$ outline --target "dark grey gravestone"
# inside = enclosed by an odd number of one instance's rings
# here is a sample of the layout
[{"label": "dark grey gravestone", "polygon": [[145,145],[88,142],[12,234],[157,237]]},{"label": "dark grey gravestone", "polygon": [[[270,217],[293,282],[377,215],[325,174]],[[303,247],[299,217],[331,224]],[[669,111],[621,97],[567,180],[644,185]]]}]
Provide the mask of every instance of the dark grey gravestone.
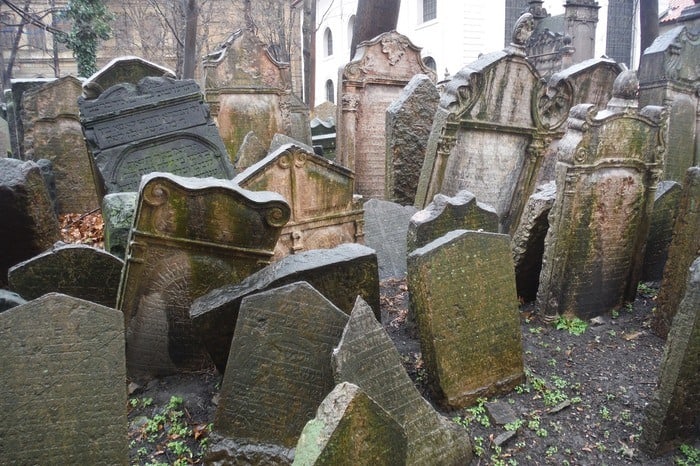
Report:
[{"label": "dark grey gravestone", "polygon": [[385,410],[403,427],[407,437],[407,450],[406,465],[467,465],[472,458],[471,444],[467,432],[435,411],[419,393],[403,367],[399,353],[381,324],[377,322],[370,307],[359,297],[338,346],[333,352],[333,363],[336,383],[346,381],[356,385]]},{"label": "dark grey gravestone", "polygon": [[129,233],[132,226],[135,212],[138,193],[134,192],[125,192],[105,195],[102,201],[102,214],[104,225],[104,235],[105,249],[114,255],[123,259],[126,251]]},{"label": "dark grey gravestone", "polygon": [[253,165],[266,157],[267,153],[267,148],[265,148],[260,140],[256,135],[254,131],[249,131],[245,136],[237,153],[234,160],[234,166],[236,173],[240,173],[249,167]]},{"label": "dark grey gravestone", "polygon": [[102,249],[80,244],[66,244],[58,242],[53,248],[10,268],[8,278],[10,288],[25,298],[31,300],[51,292],[64,294],[114,308],[116,304],[117,293],[124,261]]},{"label": "dark grey gravestone", "polygon": [[55,173],[53,168],[53,164],[50,160],[46,159],[40,159],[35,161],[39,167],[50,197],[53,209],[56,214],[59,215],[59,210],[57,205],[56,182],[56,178]]},{"label": "dark grey gravestone", "polygon": [[116,310],[71,297],[52,293],[0,314],[0,352],[3,356],[3,363],[0,367],[0,407],[4,420],[0,426],[0,450],[3,464],[128,465],[124,326],[122,314]]},{"label": "dark grey gravestone", "polygon": [[655,195],[653,211],[651,215],[649,233],[647,237],[642,276],[643,281],[658,281],[662,279],[664,267],[668,257],[668,253],[673,234],[673,228],[678,212],[682,191],[681,185],[674,181],[661,181],[658,186]]},{"label": "dark grey gravestone", "polygon": [[9,309],[26,303],[27,301],[18,294],[8,290],[0,289],[0,313]]},{"label": "dark grey gravestone", "polygon": [[412,206],[402,206],[392,202],[375,199],[371,199],[364,203],[364,235],[365,244],[376,251],[379,269],[379,280],[395,277],[402,277],[406,275],[407,233],[410,219],[418,210]]},{"label": "dark grey gravestone", "polygon": [[[214,422],[214,432],[239,444],[260,445],[260,464],[270,464],[266,450],[278,451],[273,458],[279,458],[280,454],[294,448],[306,423],[314,417],[317,407],[334,387],[331,359],[331,352],[338,342],[348,317],[307,283],[299,282],[249,297],[243,301],[221,390],[221,399]],[[214,444],[210,450],[210,461],[224,453]],[[241,464],[234,450],[229,464]],[[290,463],[292,454],[283,464]]]},{"label": "dark grey gravestone", "polygon": [[356,297],[361,296],[372,305],[376,318],[380,321],[379,290],[376,253],[371,249],[362,245],[347,243],[332,249],[313,250],[286,257],[249,276],[239,283],[217,289],[195,300],[190,309],[190,317],[195,328],[206,346],[213,361],[222,373],[225,369],[242,300],[247,296],[284,285],[300,281],[306,281],[346,314],[350,314]]}]

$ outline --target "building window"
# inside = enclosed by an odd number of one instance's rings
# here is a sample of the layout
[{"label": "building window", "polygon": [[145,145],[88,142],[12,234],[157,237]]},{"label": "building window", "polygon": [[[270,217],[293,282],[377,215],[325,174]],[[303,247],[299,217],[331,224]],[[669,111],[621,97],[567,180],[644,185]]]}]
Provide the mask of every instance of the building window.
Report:
[{"label": "building window", "polygon": [[436,6],[437,0],[419,0],[421,5],[422,17],[422,21],[425,22],[436,19]]},{"label": "building window", "polygon": [[335,90],[333,81],[330,79],[328,80],[327,80],[325,84],[326,94],[326,100],[334,104]]},{"label": "building window", "polygon": [[330,29],[331,28],[326,28],[324,35],[324,48],[325,56],[329,56],[333,55],[333,42],[332,33]]},{"label": "building window", "polygon": [[24,27],[24,31],[26,35],[28,46],[38,49],[45,50],[46,46],[46,35],[45,30],[33,24],[26,24]]},{"label": "building window", "polygon": [[426,67],[427,67],[433,70],[434,71],[436,71],[436,63],[434,59],[432,57],[428,56],[422,59],[422,60]]}]

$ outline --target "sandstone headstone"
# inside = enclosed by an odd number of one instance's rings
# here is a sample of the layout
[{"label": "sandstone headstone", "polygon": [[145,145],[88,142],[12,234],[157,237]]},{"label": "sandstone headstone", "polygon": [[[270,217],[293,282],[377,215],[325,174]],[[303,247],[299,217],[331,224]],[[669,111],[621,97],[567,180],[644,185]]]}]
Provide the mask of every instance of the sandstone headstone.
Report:
[{"label": "sandstone headstone", "polygon": [[234,161],[234,168],[236,173],[240,173],[261,160],[267,155],[267,148],[263,146],[258,137],[256,136],[254,131],[249,131],[244,137],[240,147],[236,154]]},{"label": "sandstone headstone", "polygon": [[279,195],[268,192],[250,192],[242,189],[229,180],[186,178],[164,173],[153,173],[143,177],[118,298],[118,308],[125,313],[127,348],[127,368],[131,377],[164,375],[180,371],[199,370],[210,365],[207,352],[192,326],[188,312],[193,300],[216,288],[239,281],[268,264],[282,228],[289,218],[290,208]]},{"label": "sandstone headstone", "polygon": [[649,232],[646,243],[642,277],[642,281],[661,281],[663,274],[664,266],[666,262],[673,233],[673,228],[677,215],[682,193],[681,185],[674,181],[661,181],[658,185],[655,195],[653,211],[650,220]]},{"label": "sandstone headstone", "polygon": [[403,428],[407,438],[407,450],[406,465],[468,465],[472,458],[471,444],[467,432],[435,411],[426,400],[421,397],[402,365],[400,356],[393,343],[380,323],[376,320],[370,307],[358,298],[339,344],[333,352],[333,363],[336,383],[349,382],[357,386],[389,414]]},{"label": "sandstone headstone", "polygon": [[125,192],[105,195],[102,201],[102,207],[101,211],[104,225],[104,243],[105,249],[114,255],[123,259],[126,251],[129,233],[132,226],[138,193],[134,192]]},{"label": "sandstone headstone", "polygon": [[364,203],[364,243],[376,251],[379,268],[379,278],[382,280],[393,277],[402,277],[406,275],[407,235],[410,219],[418,210],[413,206],[401,206],[393,202],[371,199]]},{"label": "sandstone headstone", "polygon": [[119,283],[124,261],[101,249],[81,244],[67,244],[58,242],[53,248],[10,268],[8,274],[9,287],[27,299],[31,300],[51,292],[59,293],[93,302],[108,307],[115,307]]},{"label": "sandstone headstone", "polygon": [[522,382],[524,375],[520,322],[509,236],[502,234],[461,230],[456,230],[412,252],[408,257],[408,285],[411,309],[418,323],[422,353],[432,390],[445,405],[455,409],[473,405],[477,399],[506,393]]},{"label": "sandstone headstone", "polygon": [[307,423],[302,432],[296,448],[293,466],[317,466],[324,465],[333,466],[376,465],[397,466],[405,464],[406,450],[406,437],[402,429],[393,418],[355,385],[343,381],[325,398],[317,410],[316,417]]},{"label": "sandstone headstone", "polygon": [[6,119],[8,123],[8,128],[10,136],[11,156],[18,159],[22,159],[22,145],[24,137],[24,133],[23,124],[21,116],[22,100],[24,93],[32,89],[42,86],[55,80],[55,78],[36,78],[32,79],[11,79],[10,88],[4,90],[4,102],[6,106]]},{"label": "sandstone headstone", "polygon": [[0,313],[0,351],[4,357],[0,369],[0,388],[3,394],[0,403],[4,421],[0,427],[0,450],[5,464],[95,464],[128,465],[127,430],[123,318],[120,312],[86,301],[53,293]]},{"label": "sandstone headstone", "polygon": [[0,289],[0,312],[3,312],[9,309],[26,303],[27,301],[18,294],[5,289]]},{"label": "sandstone headstone", "polygon": [[190,309],[190,317],[219,371],[224,372],[241,303],[246,296],[299,281],[306,281],[347,315],[351,313],[356,296],[360,296],[372,306],[376,318],[380,321],[379,290],[376,253],[371,249],[357,244],[344,244],[332,249],[313,250],[286,257],[251,275],[239,283],[217,289],[195,300]]},{"label": "sandstone headstone", "polygon": [[395,101],[390,104],[386,111],[386,188],[385,199],[403,205],[413,205],[423,162],[425,155],[426,145],[432,126],[433,118],[439,102],[439,94],[435,85],[431,78],[423,74],[418,74],[412,78]]},{"label": "sandstone headstone", "polygon": [[[125,83],[130,83],[135,85],[144,78],[149,77],[175,77],[175,72],[168,68],[135,56],[122,56],[113,59],[87,79],[85,84],[87,85],[86,93],[96,92],[99,93],[115,85]],[[98,97],[90,95],[91,98]]]},{"label": "sandstone headstone", "polygon": [[[314,417],[315,411],[334,386],[331,364],[331,353],[339,341],[348,316],[341,311],[304,281],[247,297],[242,304],[221,389],[221,399],[217,410],[213,428],[215,432],[236,442],[255,446],[259,444],[260,461],[253,464],[290,464],[292,453],[287,461],[271,463],[266,450],[272,450],[275,459],[284,456],[284,452],[294,448],[306,423]],[[224,452],[213,445],[209,452],[212,460]],[[236,464],[236,452],[233,457],[231,464]]]},{"label": "sandstone headstone", "polygon": [[38,254],[51,247],[60,238],[59,225],[49,195],[39,168],[35,163],[30,161],[24,162],[16,159],[2,158],[0,162],[0,228],[0,286],[7,285],[7,271],[12,266]]}]

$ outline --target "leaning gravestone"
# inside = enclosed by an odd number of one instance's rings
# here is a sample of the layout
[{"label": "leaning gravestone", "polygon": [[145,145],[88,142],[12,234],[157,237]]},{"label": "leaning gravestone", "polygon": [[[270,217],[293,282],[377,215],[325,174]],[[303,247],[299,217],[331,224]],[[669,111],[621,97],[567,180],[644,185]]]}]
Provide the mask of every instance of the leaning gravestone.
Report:
[{"label": "leaning gravestone", "polygon": [[379,276],[381,280],[394,277],[404,277],[406,273],[407,235],[410,219],[418,210],[413,206],[402,206],[392,202],[375,199],[371,199],[364,203],[364,240],[366,245],[376,250],[379,268]]},{"label": "leaning gravestone", "polygon": [[[221,398],[216,414],[213,431],[230,441],[211,445],[208,455],[208,463],[228,459],[230,464],[243,464],[253,456],[257,459],[253,464],[290,464],[293,458],[293,450],[306,423],[313,418],[317,408],[334,387],[331,363],[331,353],[339,341],[348,317],[307,283],[298,282],[245,298],[242,304],[221,389]],[[241,445],[238,452],[233,444]]]},{"label": "leaning gravestone", "polygon": [[134,214],[136,208],[137,194],[136,192],[111,193],[103,197],[101,210],[104,226],[104,245],[106,250],[117,257],[124,258],[127,245],[129,232],[132,226]]},{"label": "leaning gravestone", "polygon": [[651,215],[649,232],[646,243],[642,277],[642,281],[661,281],[673,233],[673,227],[675,223],[682,194],[682,188],[680,184],[674,181],[661,181],[656,191],[654,201],[654,207]]},{"label": "leaning gravestone", "polygon": [[4,90],[4,101],[6,108],[5,114],[8,125],[9,137],[10,135],[11,157],[19,159],[23,159],[22,145],[24,138],[23,122],[21,117],[22,101],[24,93],[48,83],[52,82],[56,78],[32,78],[28,79],[11,79],[10,88]]},{"label": "leaning gravestone", "polygon": [[3,312],[9,309],[26,303],[27,301],[18,294],[5,289],[0,289],[0,312]]},{"label": "leaning gravestone", "polygon": [[333,363],[336,383],[349,382],[357,386],[389,414],[404,429],[407,439],[407,455],[404,463],[409,466],[466,465],[472,460],[471,442],[465,430],[440,415],[419,393],[403,367],[399,353],[381,324],[377,322],[370,307],[358,298],[339,344],[333,352]]},{"label": "leaning gravestone", "polygon": [[4,361],[0,368],[0,389],[3,395],[0,402],[4,420],[0,428],[0,450],[3,464],[43,464],[128,465],[127,430],[123,316],[120,312],[86,301],[59,294],[51,293],[0,314],[0,351]]},{"label": "leaning gravestone", "polygon": [[391,416],[356,386],[343,381],[324,399],[317,411],[316,417],[307,423],[302,432],[295,450],[294,466],[341,466],[368,465],[397,466],[405,464],[406,450],[406,437],[403,430]]},{"label": "leaning gravestone", "polygon": [[116,304],[117,292],[124,261],[101,249],[81,244],[67,244],[58,242],[50,249],[9,269],[8,278],[10,289],[17,292],[26,299],[34,299],[51,292],[64,294],[114,308]]},{"label": "leaning gravestone", "polygon": [[299,281],[307,282],[346,314],[350,314],[355,299],[358,295],[370,303],[378,321],[380,317],[379,290],[376,253],[371,249],[357,244],[344,244],[335,248],[308,251],[286,257],[251,275],[239,283],[217,289],[195,300],[190,309],[190,317],[195,328],[201,337],[219,371],[224,372],[241,303],[244,298],[250,295]]},{"label": "leaning gravestone", "polygon": [[520,322],[509,236],[502,234],[461,230],[456,230],[414,251],[408,257],[408,284],[411,310],[416,317],[420,335],[422,354],[433,391],[444,404],[452,408],[462,408],[475,404],[477,399],[506,393],[522,382],[524,375]]},{"label": "leaning gravestone", "polygon": [[267,155],[268,151],[267,149],[256,135],[254,131],[249,131],[244,137],[236,154],[233,162],[236,173],[240,173],[261,160]]},{"label": "leaning gravestone", "polygon": [[678,307],[668,336],[661,367],[658,387],[654,397],[648,408],[646,420],[643,426],[642,443],[651,454],[658,455],[670,450],[687,441],[697,439],[697,435],[700,430],[700,419],[697,415],[700,411],[700,340],[700,257],[697,257],[690,268],[684,295]]},{"label": "leaning gravestone", "polygon": [[229,180],[185,178],[165,173],[153,173],[143,177],[139,193],[139,200],[130,237],[117,305],[124,313],[126,325],[127,366],[130,376],[158,376],[180,371],[199,370],[210,365],[208,354],[192,326],[188,312],[193,300],[216,288],[239,281],[268,264],[282,228],[289,218],[290,209],[281,196],[268,192],[250,192],[242,189]]},{"label": "leaning gravestone", "polygon": [[170,69],[136,56],[121,56],[114,59],[101,68],[88,78],[85,83],[88,88],[85,92],[101,92],[115,85],[125,83],[130,83],[135,85],[144,78],[149,77],[175,77],[175,72]]}]

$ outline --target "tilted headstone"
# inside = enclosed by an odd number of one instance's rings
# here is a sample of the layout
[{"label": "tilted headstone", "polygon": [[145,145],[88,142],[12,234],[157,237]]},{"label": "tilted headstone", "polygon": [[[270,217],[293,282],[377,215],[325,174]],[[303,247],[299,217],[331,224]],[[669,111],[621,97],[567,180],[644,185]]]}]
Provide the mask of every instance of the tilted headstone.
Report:
[{"label": "tilted headstone", "polygon": [[403,367],[399,353],[381,324],[375,319],[372,309],[364,302],[358,298],[339,344],[333,352],[333,364],[336,383],[349,382],[357,386],[389,414],[403,428],[407,438],[407,455],[404,463],[409,466],[448,465],[466,465],[472,460],[472,449],[467,431],[440,415],[419,393]]},{"label": "tilted headstone", "polygon": [[0,118],[0,158],[3,158],[7,157],[8,153],[11,153],[11,147],[9,129],[8,123],[4,116]]},{"label": "tilted headstone", "polygon": [[673,227],[675,223],[682,194],[682,188],[680,184],[674,181],[661,181],[658,185],[655,195],[653,211],[651,215],[649,232],[646,242],[645,253],[642,274],[642,281],[661,281],[673,233]]},{"label": "tilted headstone", "polygon": [[[175,77],[175,72],[168,68],[135,56],[122,56],[113,59],[97,71],[86,80],[86,94],[94,93],[98,94],[117,84],[128,83],[135,85],[144,78],[149,77]],[[91,96],[92,99],[98,95]]]},{"label": "tilted headstone", "polygon": [[667,334],[679,303],[684,293],[688,275],[688,269],[700,250],[700,167],[692,167],[687,170],[686,178],[684,182],[671,244],[669,247],[668,256],[664,270],[660,289],[657,298],[657,308],[652,317],[652,329],[656,335],[665,338]]},{"label": "tilted headstone", "polygon": [[49,195],[39,168],[36,163],[29,161],[25,162],[10,158],[1,158],[0,163],[0,231],[0,286],[7,285],[7,272],[10,267],[34,256],[51,247],[60,237],[59,224],[53,209]]},{"label": "tilted headstone", "polygon": [[371,199],[364,203],[364,243],[376,251],[379,268],[379,278],[382,280],[393,277],[404,277],[406,273],[407,235],[408,228],[411,217],[417,212],[417,208],[410,206],[402,206],[392,202],[375,199]]},{"label": "tilted headstone", "polygon": [[307,466],[374,465],[397,466],[405,464],[406,450],[406,437],[400,425],[382,408],[356,386],[350,383],[342,382],[325,398],[317,410],[316,417],[307,423],[302,432],[295,450],[294,466]]},{"label": "tilted headstone", "polygon": [[118,288],[124,261],[102,249],[80,244],[67,244],[58,242],[51,249],[8,269],[8,278],[10,289],[17,292],[26,299],[31,300],[51,292],[64,294],[114,308],[116,304]]},{"label": "tilted headstone", "polygon": [[0,427],[0,448],[3,464],[83,464],[128,465],[127,398],[124,353],[124,326],[122,314],[116,310],[64,295],[51,293],[0,314],[0,350],[4,361],[0,368],[0,389],[3,393],[0,403],[4,421]]},{"label": "tilted headstone", "polygon": [[363,239],[363,211],[361,203],[353,195],[355,178],[350,170],[295,144],[288,144],[281,147],[236,177],[234,181],[243,188],[255,191],[264,190],[280,193],[289,203],[292,211],[290,220],[282,231],[275,252],[276,261],[291,254],[313,249],[331,248],[343,243],[361,243]]},{"label": "tilted headstone", "polygon": [[127,246],[129,233],[132,226],[138,193],[134,192],[125,192],[105,195],[102,201],[102,207],[101,211],[104,225],[104,245],[106,250],[117,257],[124,258]]},{"label": "tilted headstone", "polygon": [[439,94],[433,81],[428,75],[418,74],[413,77],[402,91],[398,98],[389,105],[386,112],[386,190],[384,199],[404,205],[413,205],[415,201],[415,195],[425,154],[426,145],[432,126],[433,118],[439,102]]},{"label": "tilted headstone", "polygon": [[476,403],[477,398],[485,398],[507,393],[524,380],[523,359],[519,313],[509,235],[463,230],[455,230],[412,252],[408,257],[408,284],[411,310],[415,314],[420,336],[422,355],[432,390],[443,404],[452,408],[463,408]]},{"label": "tilted headstone", "polygon": [[26,303],[27,301],[18,294],[5,289],[0,289],[0,312],[3,312],[9,309]]},{"label": "tilted headstone", "polygon": [[256,136],[254,131],[249,131],[244,137],[234,159],[234,166],[236,173],[240,173],[261,160],[267,155],[267,148],[263,146],[259,138]]},{"label": "tilted headstone", "polygon": [[25,92],[32,90],[55,80],[55,78],[35,78],[31,79],[11,79],[10,88],[4,90],[4,102],[6,107],[5,111],[9,134],[12,157],[19,159],[23,159],[22,147],[24,136],[23,122],[21,117],[22,99]]},{"label": "tilted headstone", "polygon": [[146,77],[136,85],[128,83],[112,86],[94,99],[80,98],[79,103],[81,118],[86,140],[100,178],[104,185],[99,186],[100,199],[104,194],[138,190],[142,175],[157,171],[192,177],[213,177],[227,179],[233,178],[233,167],[196,82],[192,80]]},{"label": "tilted headstone", "polygon": [[376,318],[380,321],[379,289],[376,254],[372,249],[358,244],[344,244],[332,249],[313,250],[286,257],[251,275],[239,283],[216,289],[194,301],[190,309],[190,317],[219,371],[224,372],[241,303],[246,296],[299,281],[307,282],[346,314],[350,314],[357,296],[361,296],[372,306]]},{"label": "tilted headstone", "polygon": [[491,232],[498,232],[498,217],[493,207],[478,202],[473,194],[467,191],[460,191],[455,197],[448,197],[439,193],[425,209],[418,212],[412,216],[409,224],[407,236],[407,245],[408,251],[413,251],[454,230],[462,229],[471,230],[479,230]]},{"label": "tilted headstone", "polygon": [[[348,317],[307,283],[298,282],[245,298],[242,304],[221,389],[221,397],[216,414],[213,429],[217,434],[254,449],[258,448],[259,460],[251,464],[290,464],[293,454],[285,461],[279,461],[289,450],[294,448],[306,423],[313,418],[317,408],[334,387],[331,354],[340,339]],[[213,444],[209,451],[209,461],[220,460],[223,454],[231,455],[227,464],[243,464],[236,451],[228,451]],[[271,461],[269,454],[277,461]]]},{"label": "tilted headstone", "polygon": [[118,298],[118,308],[124,312],[127,344],[127,368],[131,377],[164,375],[180,371],[199,370],[210,365],[209,357],[189,318],[189,307],[193,300],[216,288],[239,281],[268,264],[282,228],[289,218],[290,210],[286,202],[276,193],[245,191],[229,180],[186,178],[164,173],[153,173],[143,177]]},{"label": "tilted headstone", "polygon": [[662,454],[686,442],[696,439],[700,428],[700,419],[697,415],[700,411],[700,340],[700,256],[691,264],[683,298],[678,307],[668,337],[660,370],[659,382],[653,400],[648,406],[641,439],[643,447],[655,456]]},{"label": "tilted headstone", "polygon": [[308,152],[314,153],[313,147],[284,134],[276,133],[273,137],[270,143],[268,154],[278,151],[282,147],[291,144],[296,146]]},{"label": "tilted headstone", "polygon": [[386,149],[386,111],[393,101],[398,98],[402,90],[416,74],[425,74],[435,81],[435,73],[422,62],[419,49],[408,38],[394,31],[382,34],[370,40],[358,44],[353,61],[346,64],[341,73],[340,93],[337,122],[337,157],[338,162],[354,171],[357,179],[357,193],[367,197],[385,199],[387,156]]},{"label": "tilted headstone", "polygon": [[633,71],[620,73],[615,83],[614,96],[605,110],[599,112],[590,104],[581,104],[571,109],[567,132],[560,144],[560,155],[556,175],[557,192],[555,202],[549,215],[550,227],[547,233],[537,302],[546,319],[554,319],[559,315],[574,315],[586,319],[602,314],[634,298],[640,277],[654,194],[660,173],[664,148],[662,130],[665,118],[661,107],[648,106],[637,112],[636,94],[638,83]]}]

